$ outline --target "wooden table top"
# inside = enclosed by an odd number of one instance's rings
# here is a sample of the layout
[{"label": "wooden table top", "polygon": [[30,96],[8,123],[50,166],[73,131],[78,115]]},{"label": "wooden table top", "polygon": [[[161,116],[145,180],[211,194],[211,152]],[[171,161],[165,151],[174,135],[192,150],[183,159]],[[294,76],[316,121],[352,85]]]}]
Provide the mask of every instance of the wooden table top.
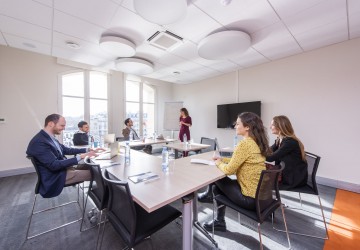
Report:
[{"label": "wooden table top", "polygon": [[206,144],[202,144],[196,143],[186,144],[183,142],[178,142],[180,143],[175,143],[167,145],[168,148],[171,148],[176,150],[185,152],[190,151],[195,151],[207,148],[211,146],[211,145]]},{"label": "wooden table top", "polygon": [[[224,173],[215,166],[211,166],[207,165],[190,163],[191,158],[211,160],[213,152],[209,152],[179,159],[171,160],[169,164],[169,172],[163,173],[161,165],[163,159],[133,150],[131,150],[131,158],[129,166],[125,164],[123,153],[111,160],[115,162],[121,162],[121,165],[117,165],[107,168],[108,171],[120,180],[127,180],[134,200],[147,211],[151,212],[161,207],[185,196],[221,178],[225,177]],[[149,171],[158,174],[160,178],[146,182],[141,182],[136,184],[129,180],[127,177]]]}]

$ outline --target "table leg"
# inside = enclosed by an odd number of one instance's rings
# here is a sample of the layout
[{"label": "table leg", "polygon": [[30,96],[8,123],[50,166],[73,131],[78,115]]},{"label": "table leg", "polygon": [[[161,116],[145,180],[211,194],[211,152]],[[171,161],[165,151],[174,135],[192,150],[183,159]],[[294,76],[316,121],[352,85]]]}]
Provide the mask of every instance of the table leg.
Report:
[{"label": "table leg", "polygon": [[179,158],[179,152],[176,148],[174,151],[175,151],[175,157],[174,155],[175,159],[177,159]]},{"label": "table leg", "polygon": [[218,244],[207,230],[203,228],[203,227],[198,220],[197,200],[197,199],[197,192],[194,193],[195,199],[193,203],[193,222],[194,226],[214,244],[216,248],[218,248]]},{"label": "table leg", "polygon": [[182,249],[185,250],[192,250],[193,248],[193,229],[192,225],[193,219],[192,220],[193,210],[192,212],[193,208],[192,209],[193,203],[193,195],[189,195],[182,198],[183,208],[182,220],[183,234]]}]

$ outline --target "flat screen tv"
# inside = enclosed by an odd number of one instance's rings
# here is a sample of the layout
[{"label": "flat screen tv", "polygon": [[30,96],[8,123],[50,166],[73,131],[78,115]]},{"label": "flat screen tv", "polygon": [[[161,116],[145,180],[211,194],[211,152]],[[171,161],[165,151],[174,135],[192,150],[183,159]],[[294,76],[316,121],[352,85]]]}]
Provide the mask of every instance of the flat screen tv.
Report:
[{"label": "flat screen tv", "polygon": [[243,112],[252,112],[260,116],[261,118],[261,101],[255,101],[253,102],[235,103],[231,104],[227,104],[217,105],[217,128],[234,128],[234,124],[236,121],[238,115]]}]

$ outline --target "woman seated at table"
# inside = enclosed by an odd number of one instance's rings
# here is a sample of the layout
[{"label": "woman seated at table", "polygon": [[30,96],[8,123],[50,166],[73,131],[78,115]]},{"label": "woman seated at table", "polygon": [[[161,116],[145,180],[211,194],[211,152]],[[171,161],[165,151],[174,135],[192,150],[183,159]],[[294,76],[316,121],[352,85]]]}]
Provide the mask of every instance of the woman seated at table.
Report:
[{"label": "woman seated at table", "polygon": [[[227,177],[215,182],[214,195],[223,194],[240,206],[250,210],[255,210],[255,194],[262,170],[265,170],[265,158],[270,152],[268,140],[263,123],[259,116],[250,112],[246,112],[239,115],[236,122],[236,134],[243,136],[243,140],[241,140],[235,148],[231,158],[214,158],[217,167],[227,175],[231,175],[236,174],[238,180],[233,180]],[[217,216],[215,221],[211,221],[204,224],[204,229],[211,231],[213,224],[216,231],[226,231],[225,214],[226,207],[217,202]]]},{"label": "woman seated at table", "polygon": [[285,163],[285,167],[282,173],[281,182],[279,188],[283,190],[287,190],[296,187],[306,185],[307,181],[308,174],[307,169],[307,163],[305,157],[305,152],[304,147],[302,143],[296,136],[293,129],[292,125],[290,121],[286,116],[281,115],[274,117],[271,123],[271,133],[278,136],[274,144],[271,146],[272,154],[266,157],[266,160],[270,162],[275,161],[276,165],[277,164],[282,161]]}]

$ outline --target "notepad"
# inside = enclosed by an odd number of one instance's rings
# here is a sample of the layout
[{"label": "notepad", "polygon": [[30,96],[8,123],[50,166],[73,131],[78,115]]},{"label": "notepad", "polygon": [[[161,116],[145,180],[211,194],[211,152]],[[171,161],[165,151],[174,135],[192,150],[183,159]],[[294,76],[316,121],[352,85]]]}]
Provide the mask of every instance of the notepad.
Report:
[{"label": "notepad", "polygon": [[151,172],[146,172],[144,173],[138,174],[136,175],[128,176],[128,179],[135,183],[146,182],[144,181],[154,180],[160,178],[159,175],[156,174]]},{"label": "notepad", "polygon": [[215,166],[215,162],[213,161],[201,159],[191,159],[190,163],[191,161],[191,163],[200,164]]}]

